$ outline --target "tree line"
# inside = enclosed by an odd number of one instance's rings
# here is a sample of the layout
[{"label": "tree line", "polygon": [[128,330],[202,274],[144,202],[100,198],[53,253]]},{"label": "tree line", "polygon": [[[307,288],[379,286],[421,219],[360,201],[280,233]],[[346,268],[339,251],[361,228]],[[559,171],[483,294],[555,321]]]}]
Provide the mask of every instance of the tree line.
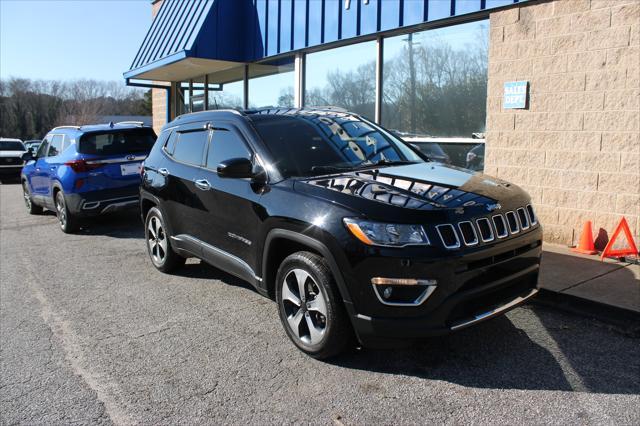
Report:
[{"label": "tree line", "polygon": [[151,115],[151,90],[143,90],[125,86],[120,82],[112,82],[82,79],[69,81],[41,80],[33,80],[20,78],[0,79],[0,136],[25,140],[42,138],[52,128],[61,125],[78,125],[93,124],[104,115]]}]

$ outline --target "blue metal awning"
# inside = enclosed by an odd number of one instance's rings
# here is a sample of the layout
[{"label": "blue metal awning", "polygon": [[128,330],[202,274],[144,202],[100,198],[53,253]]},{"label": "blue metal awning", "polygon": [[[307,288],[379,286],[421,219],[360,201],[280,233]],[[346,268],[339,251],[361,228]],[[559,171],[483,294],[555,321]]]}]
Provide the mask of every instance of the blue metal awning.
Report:
[{"label": "blue metal awning", "polygon": [[338,41],[368,37],[373,35],[466,15],[471,19],[485,19],[490,11],[530,0],[329,0],[164,0],[129,70],[123,74],[125,78],[161,81],[182,81],[218,71],[223,71],[245,63]]},{"label": "blue metal awning", "polygon": [[123,73],[126,79],[141,79],[165,81],[177,81],[236,66],[245,59],[241,33],[245,26],[242,21],[245,9],[243,0],[239,0],[236,5],[232,2],[213,0],[165,0],[146,35],[129,71]]}]

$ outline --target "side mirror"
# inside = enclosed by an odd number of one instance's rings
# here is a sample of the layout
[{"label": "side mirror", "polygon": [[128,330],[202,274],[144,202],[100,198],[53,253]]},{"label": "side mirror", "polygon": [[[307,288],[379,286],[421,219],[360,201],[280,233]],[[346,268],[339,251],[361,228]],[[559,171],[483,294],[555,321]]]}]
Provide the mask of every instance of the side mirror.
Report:
[{"label": "side mirror", "polygon": [[218,175],[223,178],[253,178],[253,164],[249,159],[245,158],[233,158],[222,162],[218,165],[217,170]]},{"label": "side mirror", "polygon": [[30,150],[21,155],[21,159],[25,162],[27,162],[33,160],[35,157],[33,153]]}]

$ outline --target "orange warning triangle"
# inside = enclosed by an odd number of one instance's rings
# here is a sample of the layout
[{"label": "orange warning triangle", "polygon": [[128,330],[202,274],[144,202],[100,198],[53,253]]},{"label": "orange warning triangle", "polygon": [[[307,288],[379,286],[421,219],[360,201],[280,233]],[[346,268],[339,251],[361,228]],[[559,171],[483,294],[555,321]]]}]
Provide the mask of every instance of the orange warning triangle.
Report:
[{"label": "orange warning triangle", "polygon": [[[638,250],[635,244],[628,225],[626,220],[623,216],[621,220],[616,228],[613,234],[601,255],[601,261],[606,257],[623,257],[626,255],[638,255]],[[613,249],[614,243],[621,231],[624,231],[629,247],[622,249]]]}]

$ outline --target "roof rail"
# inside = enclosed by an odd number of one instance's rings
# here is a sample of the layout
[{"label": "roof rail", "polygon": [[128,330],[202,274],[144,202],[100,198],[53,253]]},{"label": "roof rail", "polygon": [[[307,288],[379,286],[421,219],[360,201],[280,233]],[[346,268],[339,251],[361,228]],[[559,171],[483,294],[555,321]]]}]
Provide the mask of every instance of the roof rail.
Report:
[{"label": "roof rail", "polygon": [[140,126],[144,126],[144,122],[140,121],[123,121],[115,123],[118,125],[130,124],[134,124]]},{"label": "roof rail", "polygon": [[68,128],[73,129],[80,130],[81,128],[81,126],[64,125],[62,126],[58,126],[53,129],[53,130],[60,129]]}]

